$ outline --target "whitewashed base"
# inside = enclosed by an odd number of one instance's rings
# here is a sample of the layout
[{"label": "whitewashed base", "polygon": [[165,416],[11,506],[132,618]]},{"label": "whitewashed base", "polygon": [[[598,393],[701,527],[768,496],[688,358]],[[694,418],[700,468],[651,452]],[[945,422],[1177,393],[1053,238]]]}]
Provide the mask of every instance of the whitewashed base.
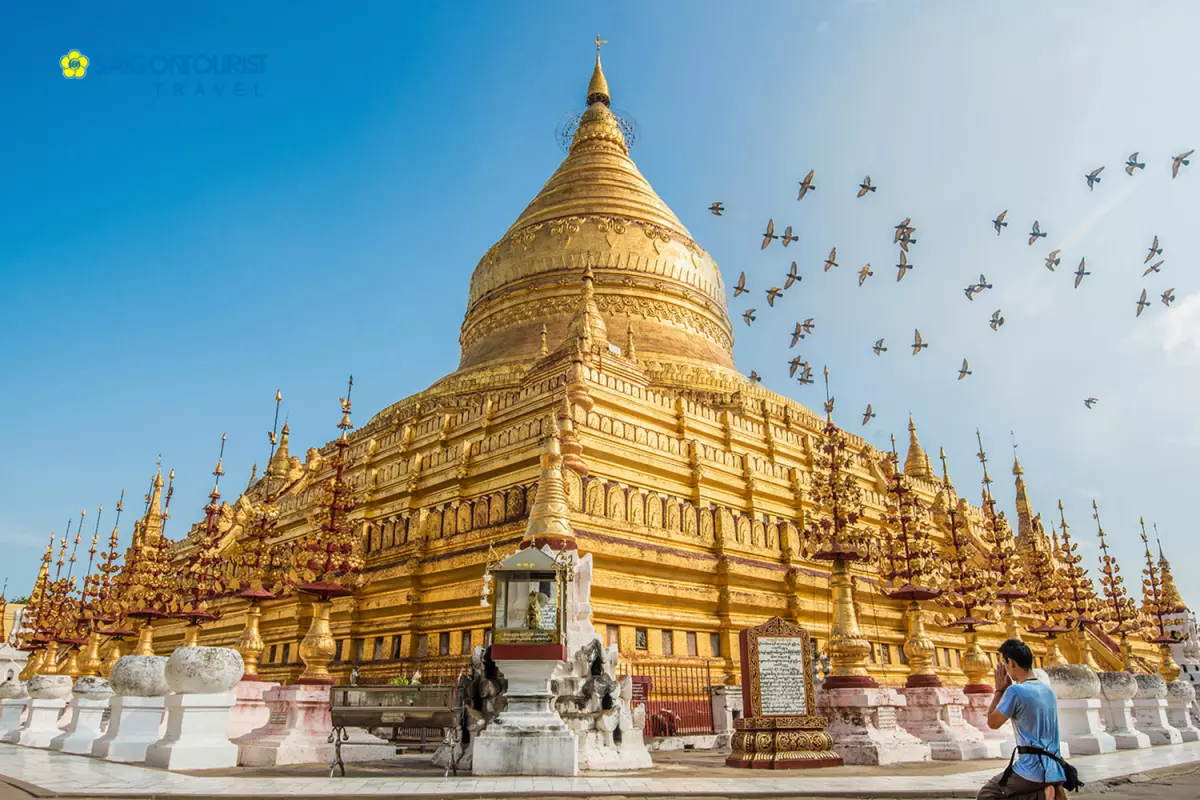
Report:
[{"label": "whitewashed base", "polygon": [[1103,699],[1102,706],[1107,733],[1114,738],[1117,749],[1143,749],[1151,746],[1151,739],[1144,732],[1137,730],[1132,710],[1133,706],[1133,700],[1113,700]]},{"label": "whitewashed base", "polygon": [[167,697],[165,703],[168,718],[166,735],[146,750],[145,765],[172,770],[190,770],[234,767],[237,763],[238,747],[225,736],[229,714],[236,701],[233,691],[220,694],[174,694]]},{"label": "whitewashed base", "polygon": [[1187,742],[1200,740],[1200,730],[1193,723],[1190,713],[1191,704],[1183,701],[1176,701],[1172,698],[1167,698],[1167,715],[1169,724],[1180,731],[1182,741]]},{"label": "whitewashed base", "polygon": [[1058,707],[1060,740],[1068,745],[1072,754],[1076,756],[1108,753],[1115,752],[1117,748],[1114,738],[1105,732],[1099,713],[1101,701],[1097,698],[1066,699],[1058,698]]},{"label": "whitewashed base", "polygon": [[6,733],[0,741],[36,748],[47,748],[52,740],[62,732],[58,726],[58,718],[66,704],[65,699],[30,699],[26,721],[21,728]]},{"label": "whitewashed base", "polygon": [[966,723],[980,730],[988,747],[988,758],[1007,757],[1015,746],[1015,741],[1011,723],[1006,723],[999,729],[991,729],[987,722],[988,711],[993,694],[965,693],[966,703],[963,709],[963,716]]},{"label": "whitewashed base", "polygon": [[[329,689],[322,686],[292,685],[269,690],[262,695],[270,713],[267,724],[238,738],[234,743],[238,746],[238,764],[246,766],[279,766],[291,764],[332,763],[334,756],[334,745],[328,741],[332,726],[329,708]],[[349,744],[343,743],[342,756],[345,763],[391,759],[396,757],[395,746],[358,728],[348,728]]]},{"label": "whitewashed base", "polygon": [[962,712],[967,701],[961,689],[946,687],[913,687],[900,690],[908,703],[900,712],[899,721],[906,730],[929,745],[932,759],[957,761],[999,757],[999,742],[986,742],[982,731],[966,723]]},{"label": "whitewashed base", "polygon": [[0,737],[21,727],[29,702],[29,698],[15,699],[6,699],[0,700]]},{"label": "whitewashed base", "polygon": [[139,763],[145,760],[147,748],[161,738],[164,715],[164,697],[118,696],[112,698],[109,728],[95,743],[91,755],[122,763]]},{"label": "whitewashed base", "polygon": [[274,682],[242,680],[234,688],[236,704],[230,712],[227,733],[228,739],[236,739],[266,725],[269,721],[271,713],[262,696],[268,691],[278,688],[280,684]]},{"label": "whitewashed base", "polygon": [[828,716],[830,722],[826,732],[832,737],[834,751],[842,756],[844,763],[858,765],[884,765],[908,762],[931,761],[930,747],[897,724],[897,710],[905,706],[907,700],[894,689],[878,688],[849,688],[822,690],[817,694],[817,703],[821,714]]},{"label": "whitewashed base", "polygon": [[553,696],[550,690],[550,678],[562,662],[546,660],[504,660],[495,661],[507,682],[508,706],[474,739],[472,773],[477,775],[577,776],[579,772],[579,745],[575,735],[549,704]]},{"label": "whitewashed base", "polygon": [[109,706],[111,696],[95,699],[80,695],[75,695],[71,702],[73,713],[71,722],[65,731],[51,741],[50,749],[72,754],[90,755],[96,740],[102,736],[101,728],[104,712]]},{"label": "whitewashed base", "polygon": [[1156,698],[1136,699],[1132,701],[1137,728],[1149,737],[1152,744],[1177,744],[1183,741],[1181,732],[1170,724],[1167,714],[1167,703],[1165,699]]}]

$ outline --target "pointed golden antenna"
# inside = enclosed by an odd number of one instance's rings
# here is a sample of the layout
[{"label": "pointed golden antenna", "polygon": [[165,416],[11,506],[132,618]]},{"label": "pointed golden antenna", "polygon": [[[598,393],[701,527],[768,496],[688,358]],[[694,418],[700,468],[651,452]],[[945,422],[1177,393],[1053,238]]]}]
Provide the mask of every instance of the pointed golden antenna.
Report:
[{"label": "pointed golden antenna", "polygon": [[165,540],[164,532],[166,523],[170,518],[169,509],[173,495],[173,482],[175,475],[174,469],[171,469],[168,476],[168,482],[167,489],[162,517],[163,524],[160,530],[160,536]]},{"label": "pointed golden antenna", "polygon": [[219,499],[218,485],[220,479],[225,473],[223,469],[223,453],[226,441],[226,435],[223,431],[222,435],[219,456],[216,466],[212,473],[215,477],[212,495]]},{"label": "pointed golden antenna", "polygon": [[354,427],[351,421],[351,410],[352,406],[351,397],[352,389],[354,384],[352,375],[350,375],[348,381],[348,386],[347,393],[345,398],[340,398],[340,402],[343,414],[337,426],[341,431],[341,439],[346,439],[348,431]]},{"label": "pointed golden antenna", "polygon": [[832,413],[834,406],[834,399],[830,394],[829,371],[827,364],[823,369],[825,385],[825,391],[826,397],[824,409],[827,415],[827,421],[832,422]]},{"label": "pointed golden antenna", "polygon": [[67,580],[70,581],[77,555],[77,551],[81,540],[81,533],[86,513],[86,509],[82,509],[79,523],[76,529],[76,534],[74,538],[71,554],[68,565]]},{"label": "pointed golden antenna", "polygon": [[99,530],[103,509],[103,505],[98,505],[98,511],[93,535],[88,553],[89,558],[85,574],[81,592],[81,603],[86,604],[90,591],[93,579],[92,572],[92,568],[97,550],[97,545],[99,541]]},{"label": "pointed golden antenna", "polygon": [[946,487],[953,489],[948,473],[947,459],[944,447],[939,447],[939,457],[941,461],[943,469],[943,482]]},{"label": "pointed golden antenna", "polygon": [[[275,410],[273,428],[268,434],[270,445],[269,457],[267,462],[268,466],[265,471],[264,475],[266,479],[264,490],[264,499],[269,503],[270,497],[272,470],[270,466],[274,458],[278,437],[278,420],[282,398],[281,390],[278,388],[275,396]],[[251,481],[253,484],[253,475]]]},{"label": "pointed golden antenna", "polygon": [[66,554],[67,538],[70,534],[70,530],[73,523],[73,519],[69,518],[66,528],[66,534],[60,541],[60,545],[59,554],[56,563],[55,582],[61,577],[62,571],[62,567],[65,562]]}]

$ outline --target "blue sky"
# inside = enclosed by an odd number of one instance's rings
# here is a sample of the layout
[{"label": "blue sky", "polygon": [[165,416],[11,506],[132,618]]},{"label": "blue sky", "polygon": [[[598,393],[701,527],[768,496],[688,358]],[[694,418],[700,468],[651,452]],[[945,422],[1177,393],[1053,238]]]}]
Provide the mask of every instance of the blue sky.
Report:
[{"label": "blue sky", "polygon": [[[0,415],[6,478],[0,484],[0,527],[11,594],[28,590],[46,537],[85,507],[105,506],[104,532],[122,486],[136,512],[158,454],[177,471],[174,534],[202,514],[221,433],[227,432],[227,498],[265,461],[275,388],[282,388],[296,453],[333,437],[346,374],[354,372],[357,422],[455,369],[469,273],[561,161],[554,126],[582,102],[598,32],[610,42],[603,54],[615,106],[637,118],[641,136],[633,154],[644,174],[721,266],[729,285],[743,269],[755,294],[732,301],[740,369],[759,371],[767,386],[819,409],[822,389],[788,381],[786,336],[796,318],[816,317],[817,335],[797,349],[818,368],[830,364],[841,423],[881,448],[893,432],[903,444],[910,409],[932,456],[945,445],[960,492],[978,497],[975,427],[981,427],[1000,501],[1012,512],[1010,432],[1015,431],[1034,504],[1048,519],[1059,497],[1095,574],[1093,496],[1131,585],[1140,566],[1137,517],[1157,522],[1185,595],[1198,596],[1200,577],[1183,567],[1200,556],[1190,492],[1200,441],[1192,400],[1200,389],[1199,163],[1171,181],[1169,156],[1200,145],[1200,113],[1191,98],[1200,61],[1194,38],[1200,7],[1185,3],[767,3],[441,4],[353,3],[338,8],[291,2],[117,11],[90,4],[10,4],[0,11],[0,281]],[[262,57],[260,74],[210,77],[133,74],[130,59],[193,55]],[[892,226],[908,216],[918,228],[913,272],[897,285]],[[770,313],[760,292],[779,282],[794,258],[805,279]],[[759,234],[768,217],[801,233],[797,244],[758,250]],[[56,61],[74,47],[94,60],[85,80],[63,80]],[[1164,246],[1164,273],[1142,279],[1142,257],[1155,234]],[[982,271],[996,287],[970,303],[961,290]],[[814,167],[819,191],[796,203],[796,181]],[[1069,271],[1086,255],[1092,275],[1074,291]],[[1148,167],[1130,179],[1120,165],[1136,149]],[[905,346],[917,326],[932,346],[916,357]],[[1031,248],[1023,234],[1035,218],[1050,235]],[[869,172],[880,191],[857,201],[854,187]],[[1011,226],[997,238],[988,221],[1006,207]],[[1133,303],[1144,286],[1155,303],[1137,320]],[[1103,164],[1103,182],[1089,194],[1082,175]],[[1051,248],[1064,250],[1058,273],[1041,266]],[[826,275],[820,264],[834,245],[842,266]],[[761,310],[753,329],[736,318],[751,303]],[[869,261],[877,274],[859,289],[854,272]],[[999,333],[986,326],[997,307],[1008,321]],[[954,372],[966,356],[975,374],[959,383]],[[1155,298],[1170,286],[1179,299],[1169,310]],[[864,428],[858,422],[868,402],[879,416]],[[883,336],[891,350],[876,358],[869,346]],[[729,209],[721,219],[704,211],[716,199]]]}]

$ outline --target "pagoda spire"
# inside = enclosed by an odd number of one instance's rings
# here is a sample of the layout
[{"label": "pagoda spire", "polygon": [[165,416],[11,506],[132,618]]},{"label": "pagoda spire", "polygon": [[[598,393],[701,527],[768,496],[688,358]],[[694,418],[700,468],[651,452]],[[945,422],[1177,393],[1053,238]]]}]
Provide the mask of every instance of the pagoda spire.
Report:
[{"label": "pagoda spire", "polygon": [[285,417],[285,421],[279,435],[277,448],[270,458],[267,469],[268,474],[275,478],[285,478],[291,467],[289,447],[289,440],[290,430],[288,421]]},{"label": "pagoda spire", "polygon": [[904,471],[906,475],[931,480],[934,476],[930,460],[921,446],[917,437],[917,429],[910,413],[908,426],[909,436],[909,445],[905,461]]},{"label": "pagoda spire", "polygon": [[569,508],[563,480],[563,457],[559,426],[555,415],[551,414],[545,424],[546,434],[542,441],[540,460],[540,473],[534,502],[530,511],[524,539],[525,544],[540,547],[547,544],[556,549],[576,549],[575,535],[569,519]]},{"label": "pagoda spire", "polygon": [[1013,444],[1014,456],[1012,471],[1015,483],[1017,518],[1017,545],[1026,548],[1031,546],[1036,534],[1034,523],[1034,518],[1028,496],[1023,470],[1016,452],[1015,440]]},{"label": "pagoda spire", "polygon": [[1175,584],[1169,561],[1165,558],[1157,529],[1157,524],[1153,523],[1159,557],[1158,562],[1162,587],[1162,604],[1171,613],[1180,613],[1186,610],[1187,606]]},{"label": "pagoda spire", "polygon": [[606,349],[608,344],[607,327],[596,305],[594,290],[594,273],[589,263],[583,270],[581,291],[577,307],[569,323],[565,340],[559,349],[564,350],[582,349],[586,359],[593,351]]},{"label": "pagoda spire", "polygon": [[594,69],[588,87],[586,101],[588,107],[598,102],[607,107],[611,104],[608,85],[601,64],[601,46],[608,43],[597,35],[595,39],[596,49],[596,56]]}]

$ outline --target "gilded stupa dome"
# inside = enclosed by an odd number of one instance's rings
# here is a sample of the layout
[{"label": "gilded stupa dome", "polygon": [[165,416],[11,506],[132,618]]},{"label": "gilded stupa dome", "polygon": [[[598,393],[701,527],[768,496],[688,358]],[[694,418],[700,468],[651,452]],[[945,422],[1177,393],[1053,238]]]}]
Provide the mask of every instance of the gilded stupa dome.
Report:
[{"label": "gilded stupa dome", "polygon": [[733,370],[733,331],[727,312],[725,287],[717,265],[650,185],[630,158],[627,142],[609,105],[608,86],[598,57],[588,89],[588,107],[580,119],[567,157],[505,234],[482,258],[472,274],[467,310],[462,327],[460,371],[491,365],[530,363],[538,357],[543,324],[551,350],[566,338],[571,318],[579,305],[581,279],[588,266],[594,276],[594,306],[612,332],[623,335],[631,326],[639,359],[647,363]]}]

